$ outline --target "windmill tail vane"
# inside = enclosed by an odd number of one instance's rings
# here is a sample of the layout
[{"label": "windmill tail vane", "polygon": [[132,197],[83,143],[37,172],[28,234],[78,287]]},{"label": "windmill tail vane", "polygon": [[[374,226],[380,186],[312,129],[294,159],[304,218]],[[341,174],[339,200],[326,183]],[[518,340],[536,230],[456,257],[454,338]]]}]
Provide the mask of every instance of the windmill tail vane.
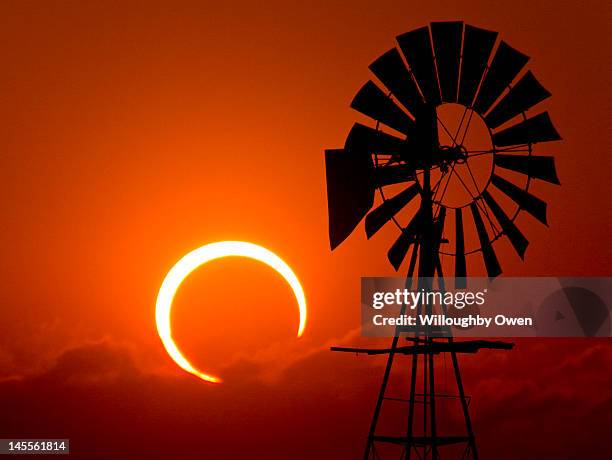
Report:
[{"label": "windmill tail vane", "polygon": [[[561,139],[547,111],[534,112],[537,105],[552,96],[526,67],[530,58],[498,38],[498,33],[455,21],[434,23],[397,36],[397,44],[368,66],[375,78],[361,86],[350,105],[365,121],[355,123],[347,136],[344,147],[325,151],[330,244],[332,251],[348,238],[364,219],[366,236],[372,238],[385,226],[394,225],[399,232],[387,251],[387,258],[396,271],[407,264],[407,287],[415,280],[422,287],[436,277],[443,286],[442,256],[454,257],[455,287],[465,287],[469,261],[479,259],[489,278],[496,278],[503,270],[494,247],[497,240],[505,239],[522,260],[530,243],[516,222],[521,212],[547,226],[547,203],[531,191],[537,182],[560,185],[553,156],[535,154],[536,145]],[[512,344],[482,340],[456,341],[451,337],[440,338],[434,329],[414,331],[398,325],[389,349],[364,349],[333,347],[333,351],[388,355],[387,362],[366,443],[363,459],[382,458],[395,448],[394,458],[439,458],[442,451],[456,452],[456,458],[479,458],[457,355],[461,353],[474,353],[482,349],[510,349]],[[388,395],[388,382],[397,356],[408,356],[410,380],[407,398],[407,424],[399,434],[380,433],[379,423],[385,404],[397,399]],[[464,427],[461,433],[441,434],[436,403],[449,397],[459,400]],[[436,358],[449,353],[457,392],[453,395],[442,395],[437,388],[434,372]],[[399,346],[400,337],[411,342],[409,346]],[[420,305],[427,312],[432,305]]]}]

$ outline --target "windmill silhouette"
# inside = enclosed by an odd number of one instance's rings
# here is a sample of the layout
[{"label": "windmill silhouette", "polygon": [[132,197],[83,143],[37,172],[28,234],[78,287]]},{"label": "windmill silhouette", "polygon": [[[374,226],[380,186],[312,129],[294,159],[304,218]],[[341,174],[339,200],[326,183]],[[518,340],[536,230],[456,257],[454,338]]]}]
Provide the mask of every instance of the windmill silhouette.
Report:
[{"label": "windmill silhouette", "polygon": [[[526,112],[551,95],[530,72],[524,70],[529,58],[498,38],[498,33],[458,22],[435,22],[397,37],[398,48],[394,47],[375,60],[369,67],[382,85],[369,80],[352,100],[351,107],[375,122],[374,128],[356,122],[348,134],[344,148],[325,151],[330,241],[332,251],[351,234],[365,216],[365,233],[369,239],[391,221],[399,230],[399,235],[388,251],[387,257],[397,272],[410,252],[405,286],[431,289],[435,279],[440,289],[444,289],[442,255],[454,256],[454,288],[465,288],[468,273],[467,256],[480,254],[487,275],[492,279],[503,272],[492,243],[505,237],[522,259],[529,243],[515,222],[522,211],[547,225],[546,203],[529,190],[535,179],[559,185],[553,157],[534,155],[534,144],[561,139],[546,111],[529,117]],[[364,450],[364,460],[380,458],[378,444],[399,446],[400,458],[438,458],[445,446],[460,446],[460,458],[479,458],[457,356],[461,353],[475,353],[482,349],[512,349],[512,343],[480,340],[455,341],[444,328],[397,326],[390,348],[381,349],[332,347],[333,351],[389,355]],[[400,400],[408,404],[405,430],[401,436],[379,433],[379,419],[386,402]],[[442,398],[458,398],[465,432],[448,434],[440,432],[436,404]],[[386,393],[396,355],[410,355],[410,384],[408,398],[394,398]],[[457,394],[441,394],[435,385],[435,359],[450,353]],[[474,147],[469,143],[471,126],[481,123],[485,128],[488,147]],[[441,118],[441,113],[448,106],[461,107],[453,130]],[[418,306],[418,312],[433,313],[433,305]],[[422,407],[420,427],[416,426],[416,406]],[[476,174],[473,167],[484,160],[489,162]],[[462,200],[448,190],[453,188],[464,191]],[[409,340],[409,346],[399,346],[400,337]],[[378,190],[381,203],[372,210]]]}]

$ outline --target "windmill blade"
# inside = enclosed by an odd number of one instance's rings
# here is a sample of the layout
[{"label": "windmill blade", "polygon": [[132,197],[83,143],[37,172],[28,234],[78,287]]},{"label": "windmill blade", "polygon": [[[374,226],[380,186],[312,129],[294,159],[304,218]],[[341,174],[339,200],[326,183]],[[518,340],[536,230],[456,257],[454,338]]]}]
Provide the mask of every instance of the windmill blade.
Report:
[{"label": "windmill blade", "polygon": [[412,278],[414,274],[418,256],[419,247],[419,243],[417,242],[413,244],[413,248],[409,262],[409,265],[407,275],[407,286],[411,286],[412,284]]},{"label": "windmill blade", "polygon": [[[455,211],[455,229],[456,233],[455,240],[455,278],[465,278],[467,275],[466,260],[465,251],[464,234],[462,212],[462,208],[457,208]],[[457,285],[457,279],[456,282],[456,287],[465,287],[465,280],[459,281],[460,285]]]},{"label": "windmill blade", "polygon": [[435,56],[437,64],[438,74],[442,98],[444,102],[457,102],[457,88],[459,76],[463,29],[463,22],[431,22],[431,31]]},{"label": "windmill blade", "polygon": [[389,250],[388,253],[388,258],[395,270],[397,271],[401,265],[411,245],[416,242],[417,236],[420,229],[420,212],[419,210],[411,220],[407,227],[403,229],[401,234]]},{"label": "windmill blade", "polygon": [[371,183],[371,178],[374,168],[371,155],[361,152],[351,152],[341,149],[335,149],[325,151],[329,227],[329,236],[332,251],[346,239],[373,205],[374,197],[374,189]]},{"label": "windmill blade", "polygon": [[388,88],[401,104],[413,114],[415,109],[424,102],[423,101],[416,84],[404,63],[398,50],[393,48],[381,56],[369,66],[370,69],[383,84]]},{"label": "windmill blade", "polygon": [[416,171],[413,165],[399,164],[398,165],[378,167],[374,169],[374,185],[377,187],[381,187],[415,180],[416,176]]},{"label": "windmill blade", "polygon": [[515,202],[519,205],[519,207],[530,214],[543,224],[548,225],[547,222],[546,210],[547,206],[544,201],[537,197],[495,174],[493,174],[491,178],[491,183]]},{"label": "windmill blade", "polygon": [[544,88],[537,80],[530,70],[520,80],[508,93],[489,113],[484,119],[488,126],[492,129],[496,128],[507,121],[551,96],[551,93]]},{"label": "windmill blade", "polygon": [[438,120],[436,107],[430,104],[426,104],[421,106],[415,116],[416,133],[409,139],[413,152],[413,156],[424,156],[428,157],[431,151],[439,146]]},{"label": "windmill blade", "polygon": [[561,140],[561,137],[554,127],[550,118],[548,112],[544,112],[510,127],[495,134],[492,137],[494,145],[499,146],[508,146],[531,143]]},{"label": "windmill blade", "polygon": [[348,135],[345,144],[345,149],[367,152],[371,154],[391,154],[389,155],[399,154],[405,147],[405,141],[396,137],[378,130],[369,127],[359,123],[355,123]]},{"label": "windmill blade", "polygon": [[509,46],[506,42],[502,41],[498,48],[483,82],[474,104],[474,108],[479,114],[484,115],[494,102],[508,86],[528,61],[529,57]]},{"label": "windmill blade", "polygon": [[382,166],[391,170],[380,172],[380,185],[385,185],[412,180],[417,166],[425,164],[428,159],[428,153],[435,138],[436,146],[438,141],[437,124],[434,111],[434,118],[433,125],[425,126],[423,119],[419,118],[420,122],[417,126],[420,134],[411,137],[412,141],[408,142],[386,133],[366,126],[359,123],[354,124],[345,142],[345,149],[376,154],[387,154],[399,157],[408,162],[408,165],[390,166]]},{"label": "windmill blade", "polygon": [[485,265],[489,278],[493,278],[499,276],[502,272],[502,271],[495,253],[491,244],[483,221],[476,203],[472,201],[470,207],[474,220],[482,252]]},{"label": "windmill blade", "polygon": [[438,251],[441,243],[443,234],[446,215],[446,209],[444,206],[440,206],[438,216],[435,222],[436,240],[436,250]]},{"label": "windmill blade", "polygon": [[440,103],[440,94],[433,56],[432,47],[428,28],[427,26],[402,34],[396,38],[401,50],[404,55],[421,90],[428,104],[436,105]]},{"label": "windmill blade", "polygon": [[484,199],[502,228],[504,232],[508,237],[512,245],[520,257],[524,260],[524,255],[529,243],[526,238],[510,218],[508,217],[500,206],[486,190],[481,193]]},{"label": "windmill blade", "polygon": [[405,206],[418,194],[419,186],[415,183],[403,191],[391,198],[387,199],[378,207],[369,213],[366,217],[365,224],[366,234],[368,239],[372,236],[389,221]]},{"label": "windmill blade", "polygon": [[494,154],[494,166],[522,173],[531,177],[546,181],[553,184],[561,185],[557,175],[553,156],[537,156],[533,155],[527,156],[503,154]]},{"label": "windmill blade", "polygon": [[498,34],[499,33],[467,25],[466,24],[465,29],[462,56],[461,73],[458,98],[458,102],[468,107],[471,107],[479,84],[483,75]]},{"label": "windmill blade", "polygon": [[413,130],[413,123],[409,116],[403,111],[375,84],[369,80],[359,91],[351,103],[352,108],[373,119],[379,121],[392,128],[407,135]]}]

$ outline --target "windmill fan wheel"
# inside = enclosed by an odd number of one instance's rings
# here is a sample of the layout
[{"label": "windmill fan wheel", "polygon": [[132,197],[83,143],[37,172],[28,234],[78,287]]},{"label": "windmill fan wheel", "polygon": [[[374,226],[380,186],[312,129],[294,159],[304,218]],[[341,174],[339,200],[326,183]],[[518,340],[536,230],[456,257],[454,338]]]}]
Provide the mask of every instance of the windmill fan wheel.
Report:
[{"label": "windmill fan wheel", "polygon": [[[498,33],[458,22],[435,22],[396,37],[397,45],[375,60],[369,67],[376,78],[365,83],[353,99],[351,107],[366,117],[370,122],[355,123],[348,135],[343,149],[326,150],[326,165],[330,242],[333,250],[350,235],[365,216],[365,233],[369,239],[388,224],[394,224],[401,232],[388,251],[388,258],[395,270],[399,269],[412,245],[418,244],[423,226],[419,200],[428,199],[433,211],[428,214],[439,234],[439,253],[455,257],[455,278],[467,277],[466,255],[480,253],[489,278],[500,275],[502,270],[493,246],[494,241],[506,238],[519,256],[523,258],[529,242],[517,225],[517,218],[522,211],[547,226],[547,204],[529,189],[535,180],[559,185],[553,156],[535,154],[535,145],[561,139],[546,111],[536,111],[535,107],[551,95],[525,66],[530,58],[498,38]],[[382,201],[374,207],[377,190]]]}]

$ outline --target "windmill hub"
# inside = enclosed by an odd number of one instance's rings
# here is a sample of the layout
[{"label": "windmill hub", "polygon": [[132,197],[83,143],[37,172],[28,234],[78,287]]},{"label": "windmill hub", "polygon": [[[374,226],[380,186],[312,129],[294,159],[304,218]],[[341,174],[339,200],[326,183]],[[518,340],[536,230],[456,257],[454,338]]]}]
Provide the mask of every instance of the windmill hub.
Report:
[{"label": "windmill hub", "polygon": [[437,165],[443,173],[446,173],[450,167],[454,164],[462,164],[466,162],[468,156],[468,152],[466,148],[462,145],[456,145],[452,146],[441,146],[439,149],[440,154],[440,158]]}]

